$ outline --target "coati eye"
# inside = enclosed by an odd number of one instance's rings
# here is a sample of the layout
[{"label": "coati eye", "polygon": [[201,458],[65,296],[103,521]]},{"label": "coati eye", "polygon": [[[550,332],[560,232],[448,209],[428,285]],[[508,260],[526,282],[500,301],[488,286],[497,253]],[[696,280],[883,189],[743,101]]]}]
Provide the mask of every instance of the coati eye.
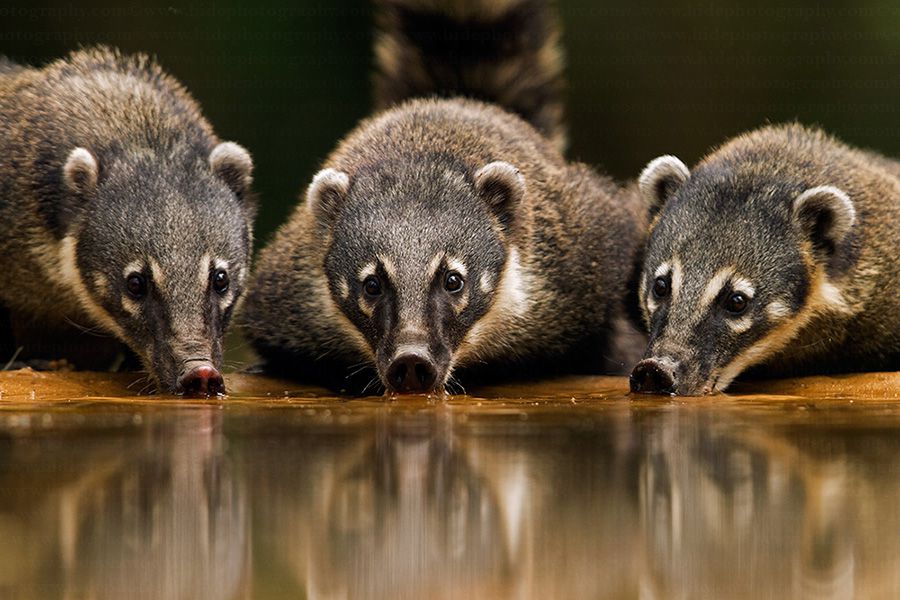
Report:
[{"label": "coati eye", "polygon": [[450,271],[445,275],[444,288],[450,293],[457,293],[463,289],[464,285],[464,280],[461,274],[455,271]]},{"label": "coati eye", "polygon": [[126,290],[131,297],[135,299],[141,299],[147,294],[147,283],[145,277],[139,273],[134,272],[129,275],[126,280]]},{"label": "coati eye", "polygon": [[738,315],[742,313],[746,310],[748,303],[747,297],[742,292],[734,292],[726,300],[724,306],[726,310],[734,315]]},{"label": "coati eye", "polygon": [[656,299],[660,299],[664,298],[668,296],[670,292],[670,287],[668,281],[665,277],[657,277],[654,282],[652,290],[653,295]]},{"label": "coati eye", "polygon": [[219,269],[212,274],[212,285],[215,292],[221,295],[225,294],[229,287],[229,278],[228,274],[225,270]]},{"label": "coati eye", "polygon": [[373,275],[369,275],[364,281],[363,284],[363,288],[366,294],[371,297],[375,297],[381,295],[382,291],[381,284],[379,278]]}]

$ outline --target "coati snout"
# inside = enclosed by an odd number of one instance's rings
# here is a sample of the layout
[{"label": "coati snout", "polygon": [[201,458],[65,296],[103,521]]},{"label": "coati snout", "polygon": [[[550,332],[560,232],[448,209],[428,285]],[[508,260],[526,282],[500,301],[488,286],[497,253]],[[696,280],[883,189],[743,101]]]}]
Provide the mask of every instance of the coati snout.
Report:
[{"label": "coati snout", "polygon": [[307,192],[307,206],[330,241],[324,264],[331,299],[365,341],[367,354],[372,357],[381,385],[391,392],[430,392],[443,389],[451,375],[459,349],[475,323],[494,307],[497,285],[508,257],[506,237],[516,225],[517,208],[525,189],[524,179],[515,167],[502,161],[472,167],[444,154],[431,154],[385,161],[359,169],[352,175],[329,168],[318,173]]}]

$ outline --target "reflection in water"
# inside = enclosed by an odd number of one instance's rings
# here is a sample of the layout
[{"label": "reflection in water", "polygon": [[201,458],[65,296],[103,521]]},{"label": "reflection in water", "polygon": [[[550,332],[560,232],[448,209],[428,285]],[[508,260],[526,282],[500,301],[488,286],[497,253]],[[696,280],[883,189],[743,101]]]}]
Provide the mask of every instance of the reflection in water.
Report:
[{"label": "reflection in water", "polygon": [[[542,598],[893,597],[900,595],[900,413],[820,409],[812,416],[799,405],[777,410],[748,406],[634,405],[620,401],[570,407],[509,405],[503,409],[471,410],[463,405],[373,405],[237,406],[140,410],[112,427],[23,434],[11,425],[14,414],[0,412],[0,570],[0,596],[14,598],[538,597]],[[111,420],[103,411],[90,411],[85,422]]]},{"label": "reflection in water", "polygon": [[88,431],[87,435],[67,438],[0,438],[3,499],[0,503],[0,585],[3,598],[215,599],[238,597],[249,576],[250,562],[246,486],[235,477],[234,469],[224,453],[220,410],[184,411],[174,419],[140,415],[141,429],[107,436]]}]

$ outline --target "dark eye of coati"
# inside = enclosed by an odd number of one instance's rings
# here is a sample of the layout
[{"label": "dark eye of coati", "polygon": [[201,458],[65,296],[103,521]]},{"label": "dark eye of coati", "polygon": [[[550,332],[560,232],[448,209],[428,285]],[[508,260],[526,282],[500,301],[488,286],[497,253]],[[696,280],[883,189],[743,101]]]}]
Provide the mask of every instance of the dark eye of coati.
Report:
[{"label": "dark eye of coati", "polygon": [[145,277],[139,273],[134,272],[129,275],[126,280],[126,290],[131,297],[135,299],[141,299],[147,294],[147,282]]},{"label": "dark eye of coati", "polygon": [[367,296],[374,297],[381,295],[382,289],[380,281],[378,277],[370,274],[363,282],[363,288]]},{"label": "dark eye of coati", "polygon": [[660,299],[664,298],[668,296],[670,292],[670,287],[668,281],[665,277],[657,277],[654,282],[652,291],[653,295],[656,299]]},{"label": "dark eye of coati", "polygon": [[229,278],[228,274],[225,270],[219,269],[212,274],[212,286],[215,292],[221,295],[225,294],[229,287]]},{"label": "dark eye of coati", "polygon": [[740,315],[746,310],[748,303],[748,299],[743,293],[735,292],[726,298],[724,306],[728,312],[734,315]]},{"label": "dark eye of coati", "polygon": [[458,293],[464,288],[464,280],[461,274],[455,271],[450,271],[445,275],[444,286],[445,290],[451,293]]}]

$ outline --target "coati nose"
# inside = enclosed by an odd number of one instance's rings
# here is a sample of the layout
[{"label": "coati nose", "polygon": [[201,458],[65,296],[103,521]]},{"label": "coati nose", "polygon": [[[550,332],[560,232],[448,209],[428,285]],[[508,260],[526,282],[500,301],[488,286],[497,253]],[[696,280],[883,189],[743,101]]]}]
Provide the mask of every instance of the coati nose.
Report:
[{"label": "coati nose", "polygon": [[398,392],[419,392],[430,391],[434,386],[437,375],[436,369],[432,362],[417,354],[405,354],[396,358],[390,365],[387,371],[387,378],[389,387]]},{"label": "coati nose", "polygon": [[185,396],[211,396],[224,393],[225,389],[223,376],[211,365],[202,365],[192,369],[181,377],[178,383],[178,389],[183,392]]},{"label": "coati nose", "polygon": [[643,360],[636,365],[630,377],[630,388],[633,393],[640,393],[671,394],[675,392],[675,382],[672,368],[657,359],[650,358]]}]

